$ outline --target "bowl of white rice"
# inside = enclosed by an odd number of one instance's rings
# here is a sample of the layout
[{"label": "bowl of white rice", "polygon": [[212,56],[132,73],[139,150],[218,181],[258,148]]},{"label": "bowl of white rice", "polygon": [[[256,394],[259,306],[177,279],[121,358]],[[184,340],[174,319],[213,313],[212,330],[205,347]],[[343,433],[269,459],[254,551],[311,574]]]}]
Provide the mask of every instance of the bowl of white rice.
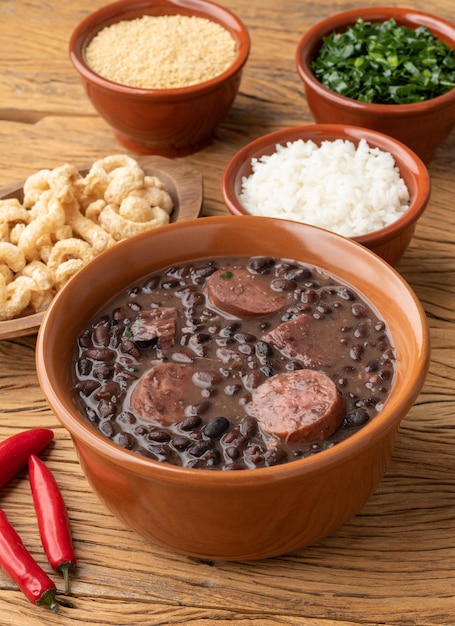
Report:
[{"label": "bowl of white rice", "polygon": [[417,221],[428,204],[431,189],[429,173],[423,161],[408,147],[391,137],[370,129],[334,124],[313,124],[276,131],[253,141],[236,153],[226,166],[222,179],[222,193],[225,204],[232,214],[279,218],[305,223],[334,232],[354,240],[370,249],[393,265],[398,263],[412,238]]}]

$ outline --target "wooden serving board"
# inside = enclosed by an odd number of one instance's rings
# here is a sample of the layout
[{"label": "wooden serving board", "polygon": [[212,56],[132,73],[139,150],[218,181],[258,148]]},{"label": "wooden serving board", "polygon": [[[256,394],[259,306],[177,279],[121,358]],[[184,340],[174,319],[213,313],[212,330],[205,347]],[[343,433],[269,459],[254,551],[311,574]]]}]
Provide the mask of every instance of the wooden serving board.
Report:
[{"label": "wooden serving board", "polygon": [[[170,219],[171,223],[191,219],[198,217],[201,209],[203,196],[203,182],[201,174],[182,162],[158,156],[137,156],[136,159],[147,175],[155,176],[163,182],[166,190],[171,196],[174,206]],[[0,340],[35,334],[38,330],[44,316],[46,312],[41,312],[22,316],[14,319],[0,322]],[[15,198],[22,202],[23,198],[23,187],[25,180],[6,185],[0,189],[0,199]],[[77,167],[81,174],[85,175],[90,168],[90,164]]]}]

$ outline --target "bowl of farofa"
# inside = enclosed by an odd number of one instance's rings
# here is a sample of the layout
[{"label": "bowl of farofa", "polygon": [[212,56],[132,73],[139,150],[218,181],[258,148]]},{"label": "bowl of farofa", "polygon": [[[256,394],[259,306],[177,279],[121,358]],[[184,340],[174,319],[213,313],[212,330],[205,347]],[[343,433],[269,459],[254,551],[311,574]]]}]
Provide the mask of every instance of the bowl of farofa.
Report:
[{"label": "bowl of farofa", "polygon": [[412,150],[396,139],[371,129],[337,124],[310,124],[276,131],[254,140],[239,150],[228,163],[223,173],[221,185],[223,197],[228,210],[234,214],[285,218],[331,230],[364,245],[393,265],[397,264],[411,241],[418,220],[427,206],[431,191],[430,177],[425,164]]},{"label": "bowl of farofa", "polygon": [[358,513],[380,482],[391,456],[399,425],[414,403],[423,384],[429,364],[429,336],[424,310],[409,286],[393,268],[363,246],[332,232],[287,220],[246,216],[220,216],[171,224],[114,246],[77,273],[55,298],[41,326],[37,343],[37,369],[41,387],[54,414],[71,436],[84,474],[101,501],[127,526],[153,542],[182,553],[205,558],[232,559],[264,558],[295,551],[324,537]]},{"label": "bowl of farofa", "polygon": [[450,133],[455,122],[455,25],[441,17],[410,8],[386,7],[365,7],[334,14],[311,26],[302,36],[297,46],[295,58],[298,74],[303,82],[306,99],[315,121],[321,123],[340,123],[372,128],[397,138],[410,147],[427,163],[433,158],[437,149]]},{"label": "bowl of farofa", "polygon": [[210,143],[214,130],[230,110],[238,92],[243,68],[249,55],[250,44],[248,32],[241,20],[230,11],[212,2],[199,0],[122,0],[101,8],[85,17],[72,34],[69,45],[70,58],[81,79],[86,92],[93,106],[112,128],[117,139],[126,147],[136,152],[171,157],[184,155],[198,150]]}]

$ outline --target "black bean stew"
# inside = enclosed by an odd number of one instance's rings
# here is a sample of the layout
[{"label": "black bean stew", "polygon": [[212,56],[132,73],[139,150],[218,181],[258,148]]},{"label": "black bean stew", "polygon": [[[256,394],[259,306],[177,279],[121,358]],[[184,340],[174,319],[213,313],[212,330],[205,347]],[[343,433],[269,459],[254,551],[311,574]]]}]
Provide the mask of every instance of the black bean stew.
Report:
[{"label": "black bean stew", "polygon": [[192,468],[230,470],[271,466],[312,455],[339,443],[374,417],[383,405],[389,393],[394,373],[395,357],[386,326],[359,294],[319,269],[284,259],[256,257],[202,260],[175,266],[150,276],[113,298],[79,336],[74,369],[74,389],[81,411],[101,432],[119,445],[151,459]]}]

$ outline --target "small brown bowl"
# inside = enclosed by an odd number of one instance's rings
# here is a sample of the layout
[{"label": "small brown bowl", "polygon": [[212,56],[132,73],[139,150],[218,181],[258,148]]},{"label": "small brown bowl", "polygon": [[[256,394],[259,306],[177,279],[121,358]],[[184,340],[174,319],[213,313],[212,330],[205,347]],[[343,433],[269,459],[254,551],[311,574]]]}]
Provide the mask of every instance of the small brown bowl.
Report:
[{"label": "small brown bowl", "polygon": [[361,139],[365,139],[371,148],[378,148],[392,155],[410,194],[410,205],[408,210],[393,223],[377,231],[351,238],[355,241],[367,247],[392,265],[397,264],[411,241],[417,221],[426,207],[431,193],[430,177],[426,166],[416,154],[406,146],[393,138],[370,129],[336,124],[314,124],[280,130],[261,137],[246,145],[234,155],[225,168],[221,184],[224,201],[231,214],[245,215],[249,213],[240,201],[243,178],[251,175],[252,171],[251,161],[265,155],[272,155],[276,150],[277,144],[282,145],[299,140],[312,141],[318,145],[324,141],[347,140],[357,145]]},{"label": "small brown bowl", "polygon": [[[39,332],[37,344],[37,369],[42,389],[53,412],[72,437],[82,467],[91,486],[104,504],[127,526],[154,542],[176,551],[200,557],[223,559],[259,559],[290,552],[315,542],[331,533],[358,512],[378,486],[391,457],[398,428],[419,394],[429,366],[429,333],[424,311],[413,291],[394,269],[363,246],[329,231],[289,221],[255,217],[221,216],[180,222],[122,242],[103,253],[75,275],[54,299]],[[109,298],[149,273],[192,260],[236,255],[245,256],[266,255],[298,260],[325,270],[361,293],[387,323],[396,354],[395,373],[389,395],[379,413],[359,431],[332,447],[312,456],[269,467],[231,471],[188,468],[149,459],[122,447],[100,433],[77,409],[73,393],[72,368],[77,340],[81,331]]]},{"label": "small brown bowl", "polygon": [[436,16],[409,8],[385,7],[369,7],[350,10],[332,15],[309,28],[303,35],[298,44],[295,57],[297,71],[303,83],[307,102],[315,121],[321,123],[338,123],[370,128],[395,137],[410,147],[427,163],[432,159],[438,147],[450,133],[455,123],[455,89],[432,99],[416,103],[406,104],[371,104],[342,96],[327,88],[315,77],[311,69],[311,63],[316,57],[323,43],[323,38],[335,32],[342,32],[354,25],[359,18],[371,22],[382,22],[392,18],[400,25],[415,29],[420,26],[426,26],[435,37],[455,49],[455,24]]},{"label": "small brown bowl", "polygon": [[[112,128],[117,139],[123,146],[136,152],[171,157],[182,156],[201,149],[210,143],[215,128],[228,113],[238,92],[243,67],[247,60],[250,48],[249,34],[242,22],[229,10],[209,1],[200,0],[121,0],[99,9],[87,16],[75,29],[69,43],[70,59],[81,77],[82,83],[93,106]],[[191,86],[168,89],[145,89],[126,86],[106,79],[93,71],[87,64],[85,51],[90,42],[100,30],[117,22],[135,19],[145,15],[158,16],[175,14],[204,18],[220,24],[231,34],[237,45],[237,55],[229,68],[214,78]]]}]

